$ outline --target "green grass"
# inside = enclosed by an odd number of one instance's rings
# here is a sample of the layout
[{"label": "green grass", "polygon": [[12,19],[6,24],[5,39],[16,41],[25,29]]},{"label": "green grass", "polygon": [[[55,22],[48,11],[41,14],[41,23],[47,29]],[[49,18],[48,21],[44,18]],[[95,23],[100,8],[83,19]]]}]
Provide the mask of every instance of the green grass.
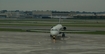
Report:
[{"label": "green grass", "polygon": [[[29,24],[31,23],[28,23],[24,24],[0,24],[0,26],[55,26],[57,24],[55,23],[50,23],[52,24],[48,23],[35,23]],[[70,24],[66,23],[68,24],[64,23],[66,24],[62,24],[63,26],[74,27],[105,27],[105,24]]]},{"label": "green grass", "polygon": [[[58,19],[36,19],[32,20],[0,20],[0,26],[54,26],[58,23]],[[105,20],[75,20],[71,19],[73,20],[69,19],[64,19],[62,23],[60,23],[64,26],[69,27],[97,27],[102,28],[100,27],[105,27]],[[104,34],[105,36],[105,31],[91,31],[93,32],[89,31],[91,32],[71,32],[69,33],[83,34]],[[19,32],[28,32],[26,30],[18,29],[14,29],[4,28],[0,28],[0,31],[6,31]],[[36,32],[43,32],[41,31],[33,31]],[[44,23],[43,24],[43,22],[44,22]],[[49,22],[50,22],[50,23],[49,24]],[[56,22],[56,23],[55,24],[55,22]]]},{"label": "green grass", "polygon": [[[53,26],[57,24],[58,23],[58,19],[35,19],[33,20],[0,20],[0,26]],[[64,26],[71,27],[105,27],[105,20],[76,20],[74,19],[75,20],[71,19],[64,19],[61,24]],[[96,22],[98,21],[98,23]],[[44,22],[44,23],[43,24],[43,22]],[[55,22],[56,22],[56,23],[55,24]]]}]

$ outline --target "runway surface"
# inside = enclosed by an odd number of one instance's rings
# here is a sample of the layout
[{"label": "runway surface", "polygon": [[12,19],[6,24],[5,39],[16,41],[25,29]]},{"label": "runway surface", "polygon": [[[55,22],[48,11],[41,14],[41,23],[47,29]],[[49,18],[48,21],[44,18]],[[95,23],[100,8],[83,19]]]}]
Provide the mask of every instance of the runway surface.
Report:
[{"label": "runway surface", "polygon": [[49,36],[49,33],[42,33],[26,32],[0,32],[0,54],[105,54],[105,35],[97,35],[81,34],[66,34],[66,38],[63,41],[62,37],[60,40],[56,40],[54,43]]}]

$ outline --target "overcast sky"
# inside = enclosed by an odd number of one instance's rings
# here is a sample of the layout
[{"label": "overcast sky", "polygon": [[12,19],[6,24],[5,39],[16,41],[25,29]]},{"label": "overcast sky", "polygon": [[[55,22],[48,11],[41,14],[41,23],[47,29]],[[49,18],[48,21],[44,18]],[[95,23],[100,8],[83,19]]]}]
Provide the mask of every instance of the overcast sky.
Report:
[{"label": "overcast sky", "polygon": [[93,11],[97,12],[101,11],[105,11],[105,0],[0,0],[0,10],[50,10],[65,11]]}]

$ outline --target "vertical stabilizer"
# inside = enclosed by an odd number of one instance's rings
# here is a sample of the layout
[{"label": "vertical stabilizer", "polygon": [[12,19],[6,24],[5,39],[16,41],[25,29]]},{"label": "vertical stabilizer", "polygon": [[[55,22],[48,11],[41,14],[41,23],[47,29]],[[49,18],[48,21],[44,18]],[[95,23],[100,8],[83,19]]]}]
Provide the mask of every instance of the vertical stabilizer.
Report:
[{"label": "vertical stabilizer", "polygon": [[59,19],[59,24],[61,24],[61,16]]}]

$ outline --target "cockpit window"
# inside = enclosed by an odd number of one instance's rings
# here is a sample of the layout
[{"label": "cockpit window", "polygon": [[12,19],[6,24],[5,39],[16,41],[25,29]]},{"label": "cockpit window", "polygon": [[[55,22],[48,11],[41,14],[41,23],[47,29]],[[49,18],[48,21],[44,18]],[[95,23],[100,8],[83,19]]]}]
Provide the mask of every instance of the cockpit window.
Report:
[{"label": "cockpit window", "polygon": [[59,31],[56,29],[51,29],[51,31]]}]

